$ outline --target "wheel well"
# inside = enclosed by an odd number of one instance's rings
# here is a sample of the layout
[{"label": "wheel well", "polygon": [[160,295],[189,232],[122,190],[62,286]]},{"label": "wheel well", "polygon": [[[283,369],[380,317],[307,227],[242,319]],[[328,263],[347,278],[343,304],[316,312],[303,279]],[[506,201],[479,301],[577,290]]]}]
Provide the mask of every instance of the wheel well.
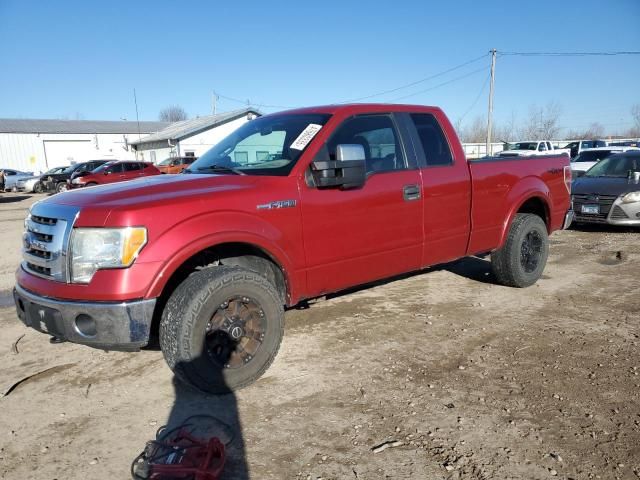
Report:
[{"label": "wheel well", "polygon": [[520,207],[517,213],[526,213],[533,214],[538,216],[544,221],[548,229],[549,225],[549,215],[547,205],[541,198],[537,197],[532,197],[523,203]]},{"label": "wheel well", "polygon": [[157,338],[160,319],[166,303],[173,292],[185,279],[195,272],[207,268],[213,268],[218,265],[239,266],[257,272],[272,282],[280,294],[283,304],[287,304],[288,292],[286,278],[281,267],[264,251],[253,245],[241,243],[226,243],[207,248],[190,257],[173,273],[165,285],[161,294],[156,303],[151,331],[152,336]]}]

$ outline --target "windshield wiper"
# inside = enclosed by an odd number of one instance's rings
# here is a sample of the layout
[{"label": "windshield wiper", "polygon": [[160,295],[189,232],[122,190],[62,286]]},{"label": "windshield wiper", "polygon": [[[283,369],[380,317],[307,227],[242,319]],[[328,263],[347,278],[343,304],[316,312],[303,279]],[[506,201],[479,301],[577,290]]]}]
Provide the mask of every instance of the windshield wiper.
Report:
[{"label": "windshield wiper", "polygon": [[[230,167],[219,165],[214,165],[209,166],[196,168],[198,172],[202,171],[219,172],[231,173],[237,175],[247,175],[240,170]],[[193,173],[193,170],[187,169],[183,171],[185,172]]]}]

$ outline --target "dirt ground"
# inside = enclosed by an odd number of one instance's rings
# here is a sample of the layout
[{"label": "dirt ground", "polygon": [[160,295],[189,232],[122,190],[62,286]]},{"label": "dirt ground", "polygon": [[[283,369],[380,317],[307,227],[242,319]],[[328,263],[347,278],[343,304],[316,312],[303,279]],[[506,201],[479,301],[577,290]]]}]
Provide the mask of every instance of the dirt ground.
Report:
[{"label": "dirt ground", "polygon": [[[285,340],[274,364],[259,382],[233,395],[207,397],[175,385],[159,351],[150,350],[137,353],[109,353],[71,344],[51,345],[46,336],[22,327],[15,314],[10,293],[19,256],[22,221],[34,197],[20,198],[6,194],[0,200],[0,394],[21,379],[36,374],[0,399],[0,479],[130,479],[129,464],[162,424],[176,425],[191,414],[214,414],[237,429],[224,479],[533,479],[640,478],[640,231],[599,228],[571,230],[553,234],[549,263],[542,280],[529,289],[512,289],[495,285],[485,260],[469,259],[287,311]],[[376,453],[374,447],[391,442]]]}]

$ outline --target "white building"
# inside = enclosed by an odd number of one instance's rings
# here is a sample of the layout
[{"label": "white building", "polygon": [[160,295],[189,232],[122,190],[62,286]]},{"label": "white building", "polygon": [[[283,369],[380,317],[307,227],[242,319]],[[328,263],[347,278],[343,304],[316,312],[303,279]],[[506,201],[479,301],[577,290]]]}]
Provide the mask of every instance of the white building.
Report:
[{"label": "white building", "polygon": [[240,110],[200,117],[171,124],[162,130],[130,143],[137,153],[137,159],[157,163],[169,157],[186,156],[200,156],[242,125],[256,117],[261,115],[257,110],[246,108]]},{"label": "white building", "polygon": [[135,154],[130,145],[133,140],[163,129],[171,124],[166,122],[102,121],[68,120],[14,119],[0,119],[0,168],[10,168],[24,171],[43,172],[53,167],[67,165],[93,159],[135,159]]}]

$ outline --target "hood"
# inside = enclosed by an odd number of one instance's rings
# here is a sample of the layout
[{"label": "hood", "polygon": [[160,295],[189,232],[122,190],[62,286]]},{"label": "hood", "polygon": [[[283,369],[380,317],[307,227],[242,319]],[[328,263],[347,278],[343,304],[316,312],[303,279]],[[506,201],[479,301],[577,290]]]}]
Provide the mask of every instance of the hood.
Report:
[{"label": "hood", "polygon": [[157,175],[134,180],[77,189],[55,195],[44,201],[62,205],[85,206],[96,208],[105,208],[116,209],[120,207],[142,206],[161,203],[177,205],[182,199],[187,201],[192,197],[251,188],[259,177],[255,176],[218,175],[202,174],[184,174],[182,175]]},{"label": "hood", "polygon": [[588,194],[611,195],[620,195],[635,191],[640,191],[640,183],[626,177],[580,177],[572,183],[571,194]]}]

